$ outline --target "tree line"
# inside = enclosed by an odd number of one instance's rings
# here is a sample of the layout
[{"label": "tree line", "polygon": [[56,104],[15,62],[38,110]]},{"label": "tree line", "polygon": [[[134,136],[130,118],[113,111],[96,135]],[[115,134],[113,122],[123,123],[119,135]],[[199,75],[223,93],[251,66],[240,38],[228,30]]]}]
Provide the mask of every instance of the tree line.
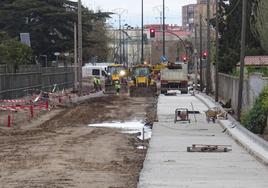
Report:
[{"label": "tree line", "polygon": [[[219,5],[219,22],[220,44],[220,49],[219,54],[220,58],[219,71],[225,73],[232,73],[236,65],[239,61],[240,57],[240,42],[241,38],[242,16],[242,0],[220,0]],[[267,54],[268,50],[268,35],[266,34],[268,27],[268,1],[262,0],[247,0],[247,18],[246,41],[246,55],[262,55]]]},{"label": "tree line", "polygon": [[[56,59],[54,52],[59,52],[61,53],[68,52],[72,54],[74,50],[74,23],[77,23],[77,2],[73,2],[68,0],[0,0],[0,64],[26,64],[35,63],[36,58],[46,55],[49,61]],[[98,56],[98,60],[105,60],[107,57],[109,49],[108,49],[105,25],[106,19],[109,18],[111,13],[98,11],[99,12],[94,12],[85,7],[82,6],[83,44],[83,61],[88,61],[89,57]],[[21,33],[29,33],[31,43],[31,47],[21,43],[19,37]]]}]

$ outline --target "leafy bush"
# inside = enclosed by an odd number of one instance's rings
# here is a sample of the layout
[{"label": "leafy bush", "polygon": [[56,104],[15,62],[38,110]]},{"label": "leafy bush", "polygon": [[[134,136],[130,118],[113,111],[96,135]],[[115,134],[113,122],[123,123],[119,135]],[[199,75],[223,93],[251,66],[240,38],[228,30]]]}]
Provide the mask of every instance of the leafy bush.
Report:
[{"label": "leafy bush", "polygon": [[234,76],[239,77],[240,73],[240,70],[239,70],[235,68],[233,69],[232,70],[231,75]]},{"label": "leafy bush", "polygon": [[250,111],[243,114],[242,117],[242,124],[249,130],[256,134],[263,134],[264,130],[266,126],[267,119],[268,113],[268,87],[266,87],[260,95],[256,101],[255,105],[253,107]]},{"label": "leafy bush", "polygon": [[264,74],[262,75],[266,77],[268,76],[268,68],[266,67],[248,67],[247,70],[249,74],[252,73],[256,73],[256,72]]},{"label": "leafy bush", "polygon": [[31,48],[26,45],[21,43],[18,39],[14,38],[16,39],[11,39],[7,40],[2,43],[0,43],[0,51],[1,63],[4,64],[11,64],[15,65],[26,64],[32,63],[31,62],[32,51]]}]

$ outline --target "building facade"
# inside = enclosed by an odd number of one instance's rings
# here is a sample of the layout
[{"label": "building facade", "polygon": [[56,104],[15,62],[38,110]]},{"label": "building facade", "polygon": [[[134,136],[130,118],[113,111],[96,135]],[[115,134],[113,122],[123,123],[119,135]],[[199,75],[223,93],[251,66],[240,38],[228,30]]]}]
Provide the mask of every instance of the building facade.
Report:
[{"label": "building facade", "polygon": [[193,31],[194,29],[194,20],[195,16],[196,4],[188,4],[190,5],[186,5],[182,7],[182,25],[185,29],[186,27],[188,31]]},{"label": "building facade", "polygon": [[[108,32],[110,40],[109,46],[110,52],[110,56],[109,61],[116,62],[124,64],[129,67],[135,64],[141,63],[141,29],[137,28],[123,29],[120,31],[114,28],[109,28]],[[162,30],[163,26],[159,24],[152,24],[148,25],[144,25],[144,61],[153,64],[159,63],[161,61],[160,59],[163,54],[163,34]],[[172,25],[165,25],[165,32],[166,30],[165,39],[165,46],[166,55],[170,61],[175,61],[179,57],[185,54],[185,46],[182,41],[191,37],[191,32],[185,31],[182,26]],[[151,27],[155,29],[155,37],[150,39],[150,31]]]}]

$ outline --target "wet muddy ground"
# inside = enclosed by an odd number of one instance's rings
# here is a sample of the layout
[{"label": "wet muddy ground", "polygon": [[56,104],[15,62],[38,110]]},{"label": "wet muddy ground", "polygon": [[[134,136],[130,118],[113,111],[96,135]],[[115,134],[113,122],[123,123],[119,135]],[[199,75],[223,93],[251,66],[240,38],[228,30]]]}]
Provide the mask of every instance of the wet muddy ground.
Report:
[{"label": "wet muddy ground", "polygon": [[88,127],[89,124],[115,121],[122,121],[141,120],[150,124],[153,122],[156,117],[155,109],[156,105],[156,98],[130,98],[126,96],[114,97],[116,96],[109,96],[92,99],[82,104],[55,112],[57,115],[41,124],[31,125],[24,124],[23,128],[19,126],[15,128],[7,129],[0,128],[0,187],[77,187],[124,188],[133,188],[137,186],[139,174],[146,154],[146,150],[137,149],[138,144],[139,145],[144,143],[134,135],[126,134],[117,129],[101,128]]}]

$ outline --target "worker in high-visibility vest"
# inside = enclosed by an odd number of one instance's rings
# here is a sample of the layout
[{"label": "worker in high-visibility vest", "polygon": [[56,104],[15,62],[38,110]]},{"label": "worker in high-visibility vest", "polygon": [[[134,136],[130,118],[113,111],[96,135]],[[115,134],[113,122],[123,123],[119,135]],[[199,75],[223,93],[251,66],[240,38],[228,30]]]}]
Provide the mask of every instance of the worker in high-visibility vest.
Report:
[{"label": "worker in high-visibility vest", "polygon": [[96,82],[97,80],[97,85],[98,91],[101,91],[101,81],[99,77],[98,76]]},{"label": "worker in high-visibility vest", "polygon": [[117,79],[114,84],[115,84],[116,95],[120,96],[119,95],[121,87],[120,83]]},{"label": "worker in high-visibility vest", "polygon": [[101,87],[100,78],[99,78],[95,76],[93,80],[94,88],[95,91],[97,91],[101,90]]}]

